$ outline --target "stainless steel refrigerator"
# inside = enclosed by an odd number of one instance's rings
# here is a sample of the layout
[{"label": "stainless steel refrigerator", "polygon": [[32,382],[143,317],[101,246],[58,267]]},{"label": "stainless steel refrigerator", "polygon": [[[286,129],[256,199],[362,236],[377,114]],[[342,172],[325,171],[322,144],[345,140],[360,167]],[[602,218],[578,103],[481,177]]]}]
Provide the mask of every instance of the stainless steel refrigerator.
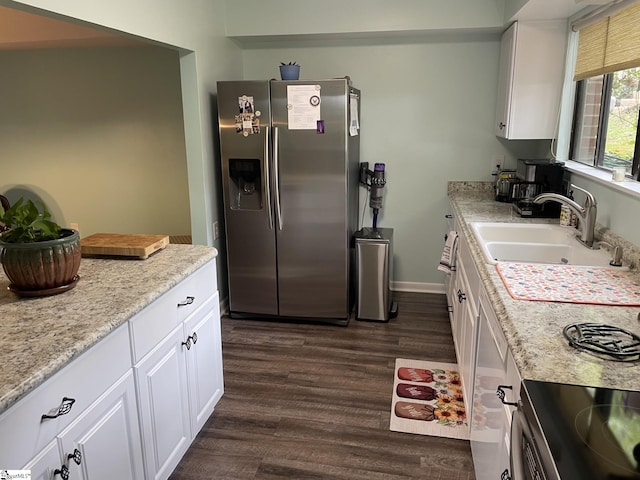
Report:
[{"label": "stainless steel refrigerator", "polygon": [[218,103],[225,219],[230,316],[264,316],[297,319],[321,320],[344,324],[348,322],[354,299],[352,272],[353,262],[352,235],[357,229],[359,157],[359,117],[360,93],[347,78],[317,81],[244,81],[218,82]]}]

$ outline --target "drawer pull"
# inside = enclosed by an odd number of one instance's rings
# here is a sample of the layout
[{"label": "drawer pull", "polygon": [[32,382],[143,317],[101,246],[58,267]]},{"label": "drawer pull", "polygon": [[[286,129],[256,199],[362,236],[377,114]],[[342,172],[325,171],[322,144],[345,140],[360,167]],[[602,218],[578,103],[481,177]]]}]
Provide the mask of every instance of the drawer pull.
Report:
[{"label": "drawer pull", "polygon": [[41,421],[48,419],[53,419],[66,414],[70,411],[72,406],[76,400],[72,398],[67,397],[63,397],[62,401],[60,405],[57,409],[54,414],[49,413],[41,415]]},{"label": "drawer pull", "polygon": [[179,307],[186,306],[194,303],[195,299],[195,297],[191,296],[187,296],[185,300],[186,301],[181,302],[176,305]]},{"label": "drawer pull", "polygon": [[194,332],[192,336],[187,337],[186,341],[181,343],[182,345],[186,346],[187,350],[190,350],[192,344],[194,345],[197,343],[198,337],[196,333]]},{"label": "drawer pull", "polygon": [[505,469],[502,473],[500,479],[501,480],[511,480],[511,476],[508,469]]},{"label": "drawer pull", "polygon": [[69,478],[69,470],[67,466],[66,465],[62,465],[60,469],[56,469],[54,472],[54,476],[59,475],[64,480],[68,480]]},{"label": "drawer pull", "polygon": [[512,386],[503,385],[499,385],[497,388],[496,394],[504,405],[514,406],[518,406],[518,402],[509,402],[505,401],[505,393],[504,389],[514,390]]},{"label": "drawer pull", "polygon": [[76,448],[72,454],[68,454],[67,457],[68,460],[73,459],[74,462],[78,465],[80,465],[82,459],[82,455],[80,451]]},{"label": "drawer pull", "polygon": [[457,292],[458,299],[459,303],[462,303],[465,299],[466,301],[466,294],[464,293],[459,289]]}]

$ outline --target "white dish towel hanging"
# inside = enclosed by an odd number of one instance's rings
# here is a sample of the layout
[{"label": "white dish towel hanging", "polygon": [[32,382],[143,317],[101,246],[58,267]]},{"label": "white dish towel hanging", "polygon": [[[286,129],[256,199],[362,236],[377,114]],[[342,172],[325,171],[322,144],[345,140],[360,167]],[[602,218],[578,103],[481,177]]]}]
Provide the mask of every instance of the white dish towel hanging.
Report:
[{"label": "white dish towel hanging", "polygon": [[447,274],[451,274],[451,272],[455,270],[455,256],[457,248],[458,240],[458,234],[454,231],[450,231],[447,236],[438,269],[439,270]]}]

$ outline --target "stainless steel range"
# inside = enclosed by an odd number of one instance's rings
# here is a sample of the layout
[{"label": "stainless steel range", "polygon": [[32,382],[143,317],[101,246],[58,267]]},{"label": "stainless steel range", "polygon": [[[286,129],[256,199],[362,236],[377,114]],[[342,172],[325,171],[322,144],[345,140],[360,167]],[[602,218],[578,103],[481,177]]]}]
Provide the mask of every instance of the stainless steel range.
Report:
[{"label": "stainless steel range", "polygon": [[[640,392],[634,391],[524,380],[521,387],[521,398],[518,408],[513,414],[511,437],[511,480],[627,480],[640,479]],[[629,363],[628,368],[640,369],[640,338],[631,332],[613,326],[590,323],[576,323],[567,326],[563,332],[571,346],[596,357]],[[593,369],[606,368],[607,363],[593,362]]]}]

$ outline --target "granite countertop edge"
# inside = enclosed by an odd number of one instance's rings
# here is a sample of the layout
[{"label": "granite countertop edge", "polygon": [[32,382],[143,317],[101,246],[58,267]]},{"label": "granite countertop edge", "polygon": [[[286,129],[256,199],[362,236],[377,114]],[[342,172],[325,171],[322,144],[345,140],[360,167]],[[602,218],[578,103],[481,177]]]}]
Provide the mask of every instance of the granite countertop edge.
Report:
[{"label": "granite countertop edge", "polygon": [[[468,245],[479,275],[513,356],[520,375],[524,379],[598,387],[623,389],[640,391],[640,362],[627,363],[600,359],[586,353],[580,352],[569,346],[562,333],[562,328],[569,323],[580,322],[604,323],[619,326],[640,335],[638,319],[640,307],[629,307],[514,300],[508,292],[494,265],[486,261],[469,223],[476,221],[531,223],[557,223],[558,219],[524,219],[515,214],[509,204],[494,201],[491,182],[449,182],[448,193],[453,214],[459,220],[461,233]],[[624,243],[625,249],[638,251],[636,247],[610,233],[608,237]],[[633,275],[640,275],[634,269]],[[603,237],[603,230],[598,234]]]},{"label": "granite countertop edge", "polygon": [[19,298],[8,290],[9,282],[0,268],[0,359],[3,367],[0,371],[0,413],[5,411],[72,361],[95,345],[181,281],[217,256],[217,250],[213,247],[171,244],[145,260],[128,260],[83,258],[79,269],[80,280],[75,288],[59,295],[37,298]]}]

